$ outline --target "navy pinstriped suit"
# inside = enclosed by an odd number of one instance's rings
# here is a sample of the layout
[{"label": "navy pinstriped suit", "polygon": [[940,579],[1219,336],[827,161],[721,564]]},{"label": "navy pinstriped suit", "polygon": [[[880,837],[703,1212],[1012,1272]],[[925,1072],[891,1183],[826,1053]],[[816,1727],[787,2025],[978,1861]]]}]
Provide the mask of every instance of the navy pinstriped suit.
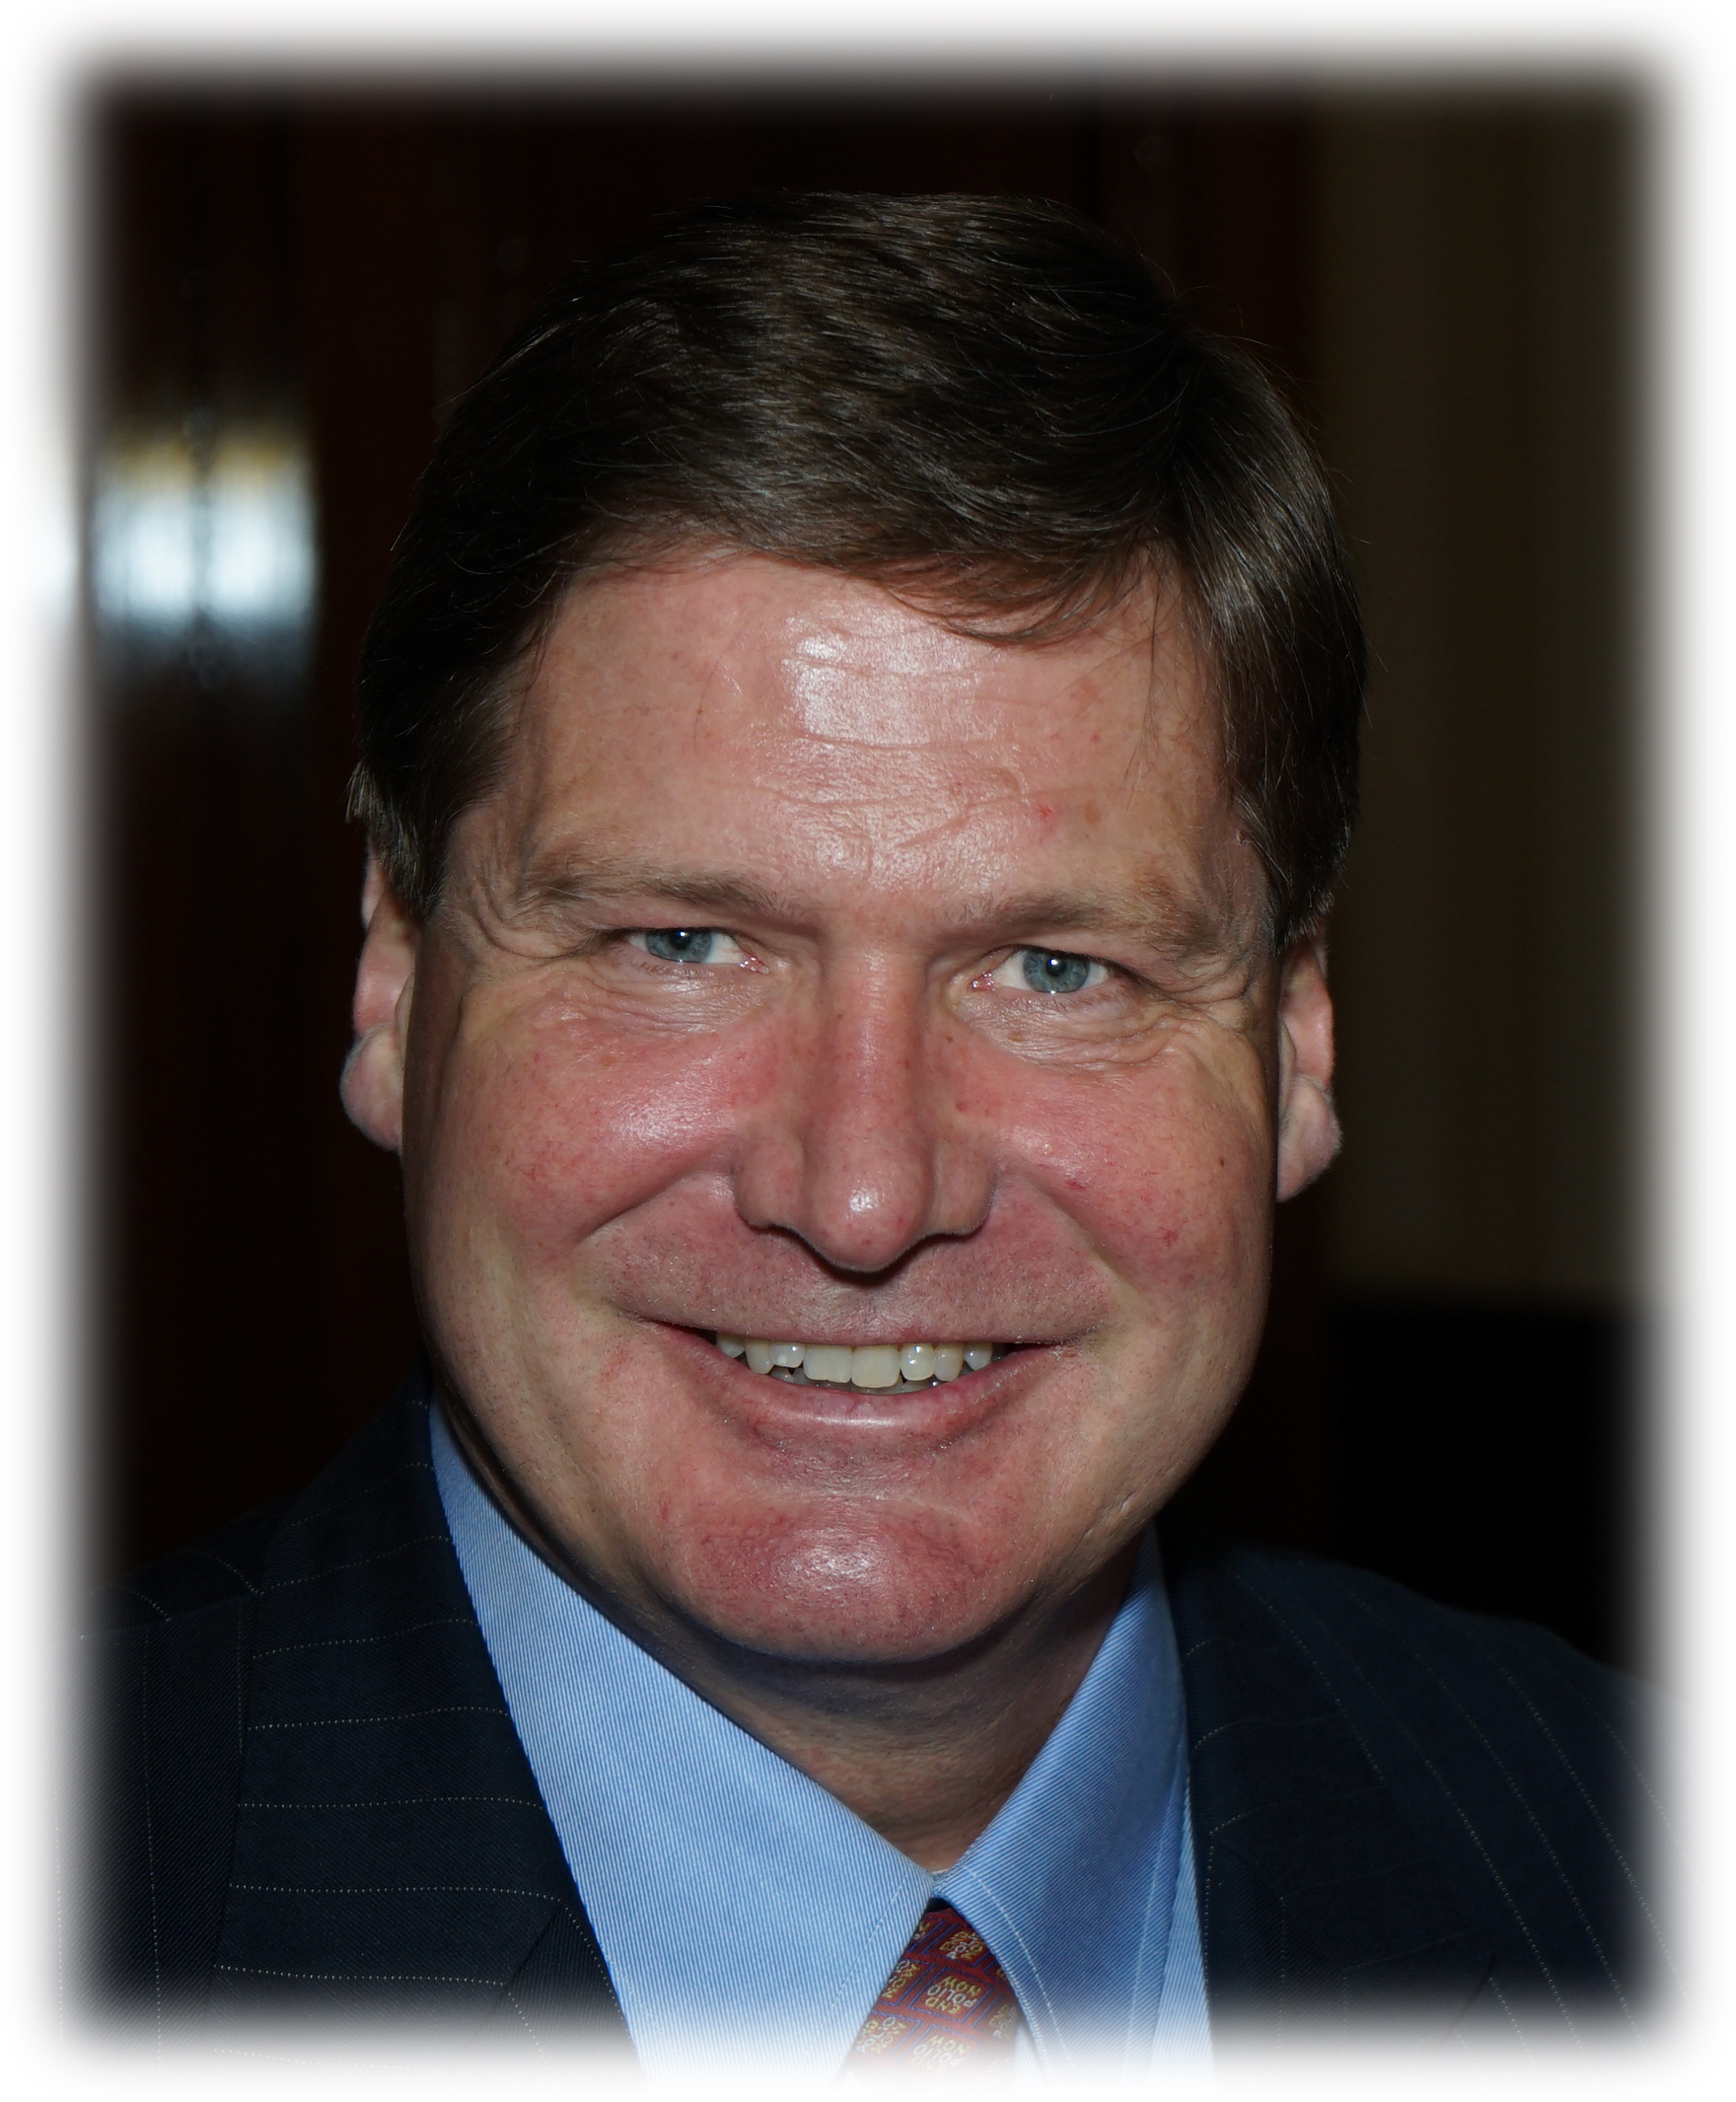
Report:
[{"label": "navy pinstriped suit", "polygon": [[[461,1577],[430,1470],[425,1374],[416,1376],[309,1489],[114,1587],[93,1646],[99,1720],[87,1958],[97,1999],[180,2035],[258,2012],[392,2017],[524,2041],[577,2025],[624,2046],[625,2034],[602,1958],[509,1716]],[[1644,1767],[1644,1694],[1537,1629],[1445,1611],[1376,1577],[1311,1558],[1164,1530],[1166,1577],[1184,1669],[1202,1938],[1214,2036],[1379,2019],[1412,2035],[1463,2042],[1628,2028],[1668,1975],[1651,1895],[1666,1841]]]}]

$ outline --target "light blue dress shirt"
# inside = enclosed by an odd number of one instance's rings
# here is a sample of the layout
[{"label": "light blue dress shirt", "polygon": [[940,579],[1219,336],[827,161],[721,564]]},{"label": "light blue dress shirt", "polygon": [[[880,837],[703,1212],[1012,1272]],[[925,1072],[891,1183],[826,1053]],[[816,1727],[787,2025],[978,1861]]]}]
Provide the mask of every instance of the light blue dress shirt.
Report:
[{"label": "light blue dress shirt", "polygon": [[936,1877],[900,1852],[828,1791],[725,1717],[603,1617],[520,1539],[475,1481],[436,1409],[431,1433],[436,1480],[468,1589],[518,1733],[608,1966],[643,2069],[662,2080],[761,2063],[802,2078],[834,2073],[932,1896],[952,1902],[989,1945],[1013,1985],[1027,2022],[1019,2041],[1023,2072],[1134,2074],[1199,2065],[1209,2051],[1189,1822],[1181,1675],[1154,1536],[1142,1547],[1130,1590],[1073,1700],[1007,1802],[955,1865]]}]

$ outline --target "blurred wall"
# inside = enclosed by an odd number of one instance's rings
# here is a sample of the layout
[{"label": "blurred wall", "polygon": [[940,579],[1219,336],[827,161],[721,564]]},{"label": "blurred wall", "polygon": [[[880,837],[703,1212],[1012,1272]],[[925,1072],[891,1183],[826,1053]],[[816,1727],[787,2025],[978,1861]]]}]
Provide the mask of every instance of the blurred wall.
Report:
[{"label": "blurred wall", "polygon": [[1339,1091],[1347,1140],[1332,1184],[1331,1268],[1339,1289],[1628,1307],[1634,1291],[1635,778],[1644,759],[1635,697],[1632,246],[1638,144],[1628,105],[1592,94],[1556,102],[1329,98],[1319,116],[1319,364],[1322,433],[1358,563],[1373,653],[1363,815],[1335,924],[1334,967],[1343,1020]]},{"label": "blurred wall", "polygon": [[1318,386],[1322,436],[1360,574],[1372,649],[1364,810],[1333,928],[1345,1147],[1322,1191],[1330,1313],[1330,1546],[1451,1603],[1537,1618],[1610,1659],[1643,1665],[1643,1543],[1635,1536],[1648,1451],[1638,1279],[1637,1049],[1642,905],[1637,818],[1645,749],[1638,686],[1638,416],[1643,112],[1633,96],[1585,84],[1561,93],[1324,95],[1317,129]]},{"label": "blurred wall", "polygon": [[1259,354],[1320,435],[1353,540],[1375,644],[1366,813],[1334,937],[1347,1148],[1326,1184],[1280,1212],[1268,1339],[1246,1403],[1186,1496],[1198,1517],[1365,1560],[1452,1600],[1539,1617],[1604,1654],[1625,1654],[1630,1207],[1633,706],[1628,466],[1635,105],[1613,91],[1483,95],[1071,82],[1049,89],[588,93],[581,82],[452,94],[107,85],[90,97],[90,644],[100,1092],[93,1308],[102,1338],[93,1409],[104,1469],[94,1560],[131,1563],[304,1482],[380,1401],[417,1349],[393,1165],[346,1127],[334,1098],[356,947],[361,842],[341,820],[356,648],[444,408],[568,260],[607,250],[676,202],[768,185],[997,191],[1057,196],[1145,249],[1200,316]]}]

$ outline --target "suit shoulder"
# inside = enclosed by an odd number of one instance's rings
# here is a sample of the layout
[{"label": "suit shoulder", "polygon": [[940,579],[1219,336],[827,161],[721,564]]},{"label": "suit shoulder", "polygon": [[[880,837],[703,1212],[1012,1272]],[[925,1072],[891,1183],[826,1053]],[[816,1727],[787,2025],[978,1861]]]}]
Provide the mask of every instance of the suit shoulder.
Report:
[{"label": "suit shoulder", "polygon": [[[79,1960],[96,2004],[191,2016],[210,1988],[230,1897],[231,1859],[243,1834],[244,1776],[270,1755],[303,1765],[275,1795],[296,1800],[342,1788],[351,1770],[334,1750],[338,1730],[270,1730],[311,1717],[389,1715],[404,1670],[401,1644],[380,1665],[378,1656],[406,1591],[447,1580],[447,1620],[463,1618],[462,1586],[433,1549],[407,1573],[404,1547],[428,1542],[439,1526],[426,1458],[426,1397],[412,1380],[297,1497],[262,1507],[109,1586],[97,1603],[85,1643],[85,1859],[73,1866]],[[363,1796],[392,1794],[389,1785],[355,1790]],[[418,1617],[442,1621],[439,1603]],[[378,1727],[355,1734],[385,1742]]]},{"label": "suit shoulder", "polygon": [[1165,1558],[1172,1592],[1188,1607],[1195,1639],[1211,1639],[1220,1630],[1248,1640],[1265,1629],[1300,1639],[1303,1628],[1328,1629],[1350,1649],[1373,1660],[1385,1656],[1450,1682],[1495,1673],[1552,1706],[1587,1707],[1615,1715],[1646,1710],[1657,1697],[1641,1681],[1591,1658],[1540,1625],[1443,1605],[1373,1571],[1304,1552],[1259,1545],[1190,1528],[1165,1533]]},{"label": "suit shoulder", "polygon": [[1559,1862],[1598,1855],[1624,1879],[1635,1859],[1662,1860],[1671,1847],[1656,1762],[1670,1730],[1670,1710],[1652,1687],[1586,1656],[1543,1627],[1441,1605],[1374,1572],[1307,1554],[1201,1536],[1165,1542],[1171,1600],[1193,1721],[1233,1762],[1258,1757],[1266,1735],[1294,1728],[1295,1716],[1335,1716],[1357,1747],[1354,1768],[1378,1775],[1392,1802],[1453,1848],[1468,1835],[1495,1855],[1544,1836]]},{"label": "suit shoulder", "polygon": [[287,1553],[299,1568],[318,1564],[323,1550],[339,1560],[357,1536],[373,1537],[405,1518],[394,1496],[409,1473],[431,1474],[427,1458],[428,1377],[419,1366],[400,1386],[388,1404],[357,1432],[300,1494],[264,1504],[204,1537],[108,1584],[97,1593],[85,1623],[88,1634],[117,1636],[182,1623],[219,1608],[244,1606],[269,1586],[269,1568]]},{"label": "suit shoulder", "polygon": [[163,1626],[256,1594],[270,1550],[292,1499],[280,1498],[254,1509],[196,1542],[169,1554],[106,1585],[95,1594],[87,1619],[88,1631],[96,1636]]},{"label": "suit shoulder", "polygon": [[1670,1975],[1655,1882],[1674,1846],[1652,1767],[1657,1718],[1650,1690],[1531,1625],[1448,1608],[1370,1572],[1311,1556],[1184,1532],[1165,1528],[1165,1564],[1187,1698],[1194,1820],[1206,1893],[1207,1960],[1224,1992],[1258,1994],[1271,1985],[1270,1948],[1283,1946],[1281,2009],[1308,1949],[1321,2004],[1346,1993],[1430,1991],[1465,2009],[1475,1988],[1503,2020],[1554,2023],[1632,2014]]}]

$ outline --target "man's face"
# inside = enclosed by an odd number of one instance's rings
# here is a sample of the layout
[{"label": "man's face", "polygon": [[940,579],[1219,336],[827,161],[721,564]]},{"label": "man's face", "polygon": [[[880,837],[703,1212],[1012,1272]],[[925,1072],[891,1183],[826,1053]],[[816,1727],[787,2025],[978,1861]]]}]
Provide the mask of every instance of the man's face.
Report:
[{"label": "man's face", "polygon": [[[1077,639],[1039,649],[965,639],[866,583],[738,556],[591,583],[572,594],[534,672],[500,787],[458,825],[442,904],[420,931],[378,913],[357,1000],[365,1038],[345,1086],[359,1123],[402,1151],[414,1268],[434,1357],[537,1522],[632,1626],[685,1628],[785,1658],[866,1662],[930,1658],[1075,1592],[1120,1552],[1205,1450],[1246,1379],[1264,1312],[1270,1204],[1331,1155],[1330,1014],[1312,949],[1274,964],[1261,943],[1262,879],[1224,789],[1213,718],[1175,605],[1153,594]],[[719,1349],[714,1335],[811,1346],[994,1344],[994,1363],[912,1391],[780,1379]]]}]

